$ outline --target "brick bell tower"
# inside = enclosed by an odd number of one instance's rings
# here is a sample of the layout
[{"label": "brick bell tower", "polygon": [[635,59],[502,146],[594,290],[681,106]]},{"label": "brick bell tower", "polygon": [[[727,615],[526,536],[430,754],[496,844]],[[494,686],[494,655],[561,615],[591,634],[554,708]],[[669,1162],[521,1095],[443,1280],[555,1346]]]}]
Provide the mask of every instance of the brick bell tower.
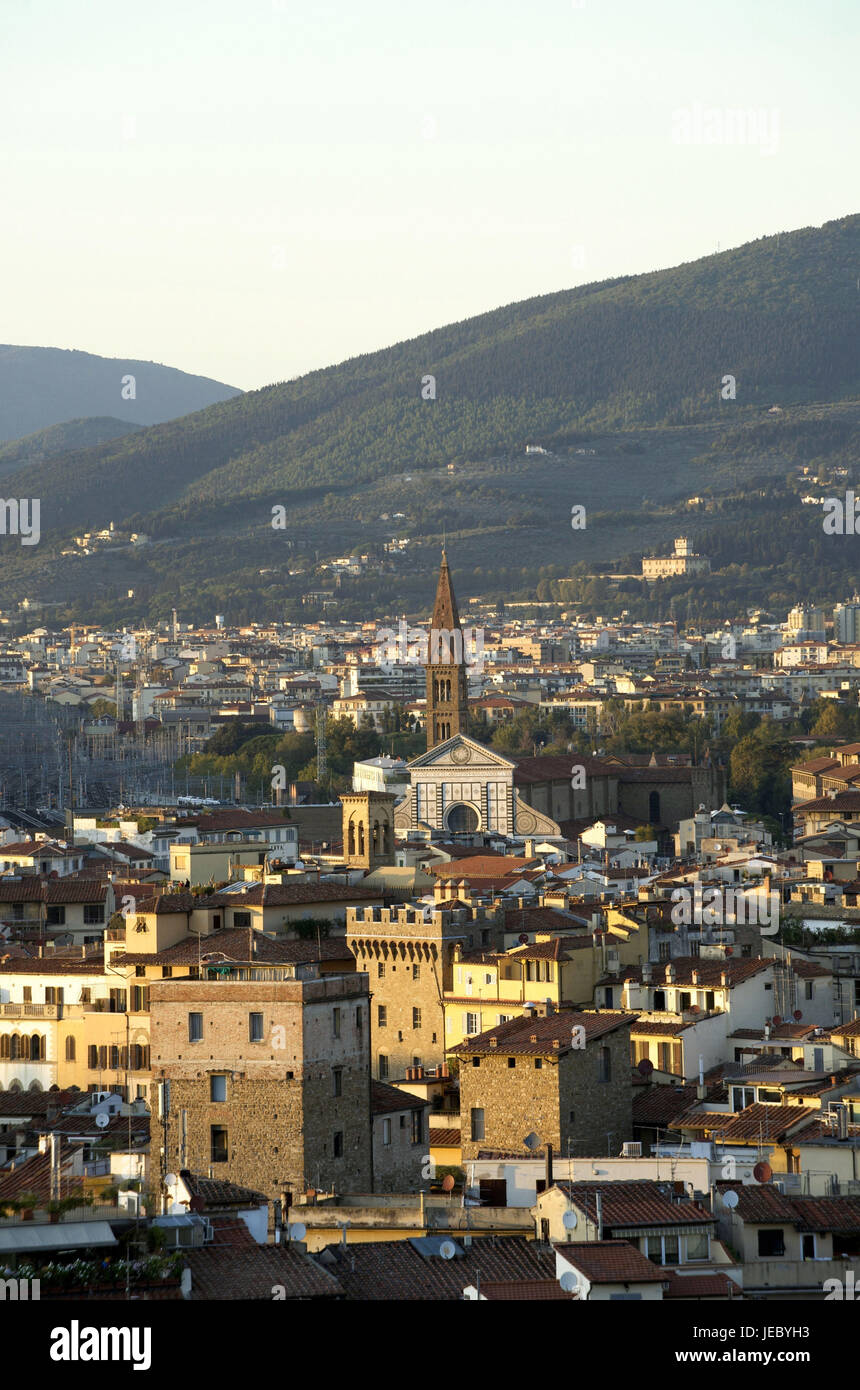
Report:
[{"label": "brick bell tower", "polygon": [[427,750],[456,735],[468,733],[468,692],[463,635],[446,555],[443,549],[436,595],[432,618],[426,670]]}]

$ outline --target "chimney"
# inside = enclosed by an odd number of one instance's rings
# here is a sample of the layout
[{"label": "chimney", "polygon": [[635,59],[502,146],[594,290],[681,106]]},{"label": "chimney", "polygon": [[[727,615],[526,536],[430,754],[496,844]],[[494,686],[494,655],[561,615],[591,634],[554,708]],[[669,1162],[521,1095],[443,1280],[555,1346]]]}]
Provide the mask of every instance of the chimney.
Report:
[{"label": "chimney", "polygon": [[720,985],[723,987],[728,987],[729,983],[729,975],[727,970],[722,970],[720,976]]},{"label": "chimney", "polygon": [[694,986],[698,986],[700,983],[700,973],[697,969],[693,969],[691,977],[692,983]]},{"label": "chimney", "polygon": [[546,1177],[545,1184],[547,1192],[553,1185],[553,1145],[547,1142],[546,1149]]}]

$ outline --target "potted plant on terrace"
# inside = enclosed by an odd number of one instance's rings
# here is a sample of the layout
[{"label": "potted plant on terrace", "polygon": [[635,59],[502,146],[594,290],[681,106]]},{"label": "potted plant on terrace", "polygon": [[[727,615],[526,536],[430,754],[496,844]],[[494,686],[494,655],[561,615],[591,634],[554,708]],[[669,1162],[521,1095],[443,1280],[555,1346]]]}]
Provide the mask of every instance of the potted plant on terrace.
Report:
[{"label": "potted plant on terrace", "polygon": [[27,1192],[22,1194],[18,1200],[18,1206],[23,1220],[32,1220],[35,1208],[38,1206],[39,1200],[38,1196],[32,1192]]}]

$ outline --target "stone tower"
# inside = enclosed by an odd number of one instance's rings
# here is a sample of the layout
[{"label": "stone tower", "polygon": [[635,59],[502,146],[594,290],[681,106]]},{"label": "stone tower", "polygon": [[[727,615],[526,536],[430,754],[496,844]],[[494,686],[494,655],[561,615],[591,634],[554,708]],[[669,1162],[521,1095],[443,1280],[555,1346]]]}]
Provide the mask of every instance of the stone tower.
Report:
[{"label": "stone tower", "polygon": [[436,596],[432,617],[426,671],[427,751],[459,733],[468,734],[468,691],[463,636],[446,555],[443,550]]},{"label": "stone tower", "polygon": [[392,793],[370,791],[342,794],[343,857],[348,866],[372,870],[383,865],[392,865],[394,861],[394,807],[397,798]]}]

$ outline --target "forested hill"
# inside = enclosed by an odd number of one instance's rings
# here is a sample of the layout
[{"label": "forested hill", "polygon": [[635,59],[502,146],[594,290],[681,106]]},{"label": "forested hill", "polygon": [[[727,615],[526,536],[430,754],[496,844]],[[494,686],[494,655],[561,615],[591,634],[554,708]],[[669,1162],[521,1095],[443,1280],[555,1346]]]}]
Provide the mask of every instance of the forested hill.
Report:
[{"label": "forested hill", "polygon": [[237,388],[156,363],[122,358],[107,358],[79,351],[33,346],[0,345],[0,441],[16,440],[51,426],[90,417],[112,417],[134,425],[150,425],[180,417],[236,395]]},{"label": "forested hill", "polygon": [[[43,532],[131,519],[148,531],[159,527],[144,522],[157,511],[172,524],[229,517],[237,501],[288,502],[294,490],[351,488],[409,470],[480,457],[589,429],[715,421],[727,411],[857,396],[860,383],[857,274],[860,263],[860,215],[813,228],[772,236],[673,269],[587,286],[514,304],[284,384],[267,387],[93,449],[67,453],[28,470],[21,495],[41,495]],[[737,397],[730,405],[720,399],[721,380],[729,373],[737,379]],[[422,398],[422,378],[435,377],[435,399]],[[134,403],[141,418],[142,392]]]},{"label": "forested hill", "polygon": [[8,473],[24,466],[39,463],[56,454],[95,446],[124,436],[140,428],[139,424],[108,417],[91,417],[83,419],[75,419],[51,426],[24,437],[0,445],[0,473]]}]

